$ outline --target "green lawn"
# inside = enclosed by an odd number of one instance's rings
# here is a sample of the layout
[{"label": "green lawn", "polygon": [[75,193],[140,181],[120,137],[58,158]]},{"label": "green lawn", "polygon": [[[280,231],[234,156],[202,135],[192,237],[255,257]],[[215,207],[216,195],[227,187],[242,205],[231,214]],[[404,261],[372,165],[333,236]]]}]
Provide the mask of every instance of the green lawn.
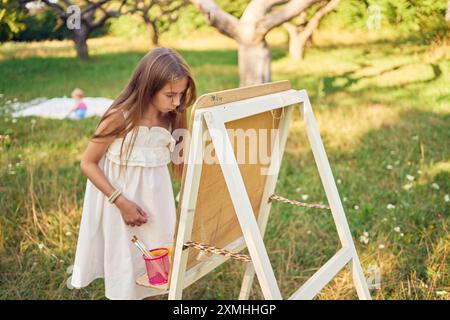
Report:
[{"label": "green lawn", "polygon": [[[273,49],[273,80],[290,79],[294,88],[308,90],[354,239],[365,271],[378,268],[381,274],[381,286],[372,290],[374,299],[448,299],[450,279],[448,257],[450,247],[449,228],[450,160],[450,44],[425,46],[410,42],[379,41],[373,43],[336,46],[331,44],[309,49],[303,62],[296,63],[289,60],[285,47]],[[66,286],[74,256],[86,179],[78,169],[80,158],[98,119],[89,119],[81,121],[22,118],[14,121],[7,115],[0,117],[0,299],[104,299],[102,279],[81,290],[69,290]],[[74,52],[63,46],[57,50],[30,51],[31,45],[7,44],[0,48],[0,92],[5,100],[27,101],[39,97],[68,96],[74,87],[84,88],[89,96],[115,97],[126,83],[134,67],[146,49],[138,46],[121,52],[102,48],[102,39],[92,43],[92,61],[79,62],[71,56]],[[338,250],[337,234],[329,212],[299,209],[274,203],[264,239],[283,295],[287,297]],[[292,126],[277,189],[277,194],[307,202],[327,203],[298,113]],[[238,86],[237,52],[234,48],[180,49],[181,53],[192,67],[199,86],[199,94]],[[245,267],[238,262],[229,262],[187,289],[183,297],[190,299],[237,299]],[[356,297],[349,273],[346,269],[321,292],[318,299],[351,299]],[[263,297],[256,281],[251,299]],[[359,238],[368,232],[366,243]]]}]

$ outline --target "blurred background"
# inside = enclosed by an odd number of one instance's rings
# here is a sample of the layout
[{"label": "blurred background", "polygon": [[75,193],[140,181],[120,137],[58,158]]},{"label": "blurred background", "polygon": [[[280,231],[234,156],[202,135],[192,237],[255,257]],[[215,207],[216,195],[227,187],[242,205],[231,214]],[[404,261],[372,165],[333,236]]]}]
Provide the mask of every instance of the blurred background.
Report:
[{"label": "blurred background", "polygon": [[[104,299],[103,281],[99,278],[86,288],[76,290],[67,285],[74,257],[86,181],[79,169],[81,155],[103,111],[124,87],[141,57],[153,47],[166,46],[177,49],[191,66],[198,85],[199,94],[257,83],[289,79],[294,88],[308,91],[354,240],[374,299],[449,299],[450,279],[448,257],[450,247],[449,226],[450,188],[450,2],[443,0],[325,0],[321,1],[299,0],[174,1],[142,0],[0,0],[0,299]],[[283,297],[288,297],[341,247],[330,213],[274,203],[264,239]],[[327,203],[300,117],[297,113],[292,124],[276,193],[304,202]],[[230,261],[186,289],[182,296],[187,299],[236,299],[245,268],[241,262]],[[345,269],[321,291],[317,299],[357,299],[349,271]],[[75,103],[71,96],[75,88],[83,89],[88,115],[79,119],[69,115]],[[255,281],[250,299],[263,299],[262,293]],[[173,181],[177,193],[180,186]]]}]

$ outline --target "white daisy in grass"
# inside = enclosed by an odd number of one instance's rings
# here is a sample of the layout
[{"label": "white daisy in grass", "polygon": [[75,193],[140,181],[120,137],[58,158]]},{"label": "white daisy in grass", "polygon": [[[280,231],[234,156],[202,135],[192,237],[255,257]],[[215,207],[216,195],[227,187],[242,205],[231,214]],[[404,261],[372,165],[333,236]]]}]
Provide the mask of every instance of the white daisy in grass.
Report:
[{"label": "white daisy in grass", "polygon": [[381,244],[377,247],[380,249],[384,249],[385,247],[385,245],[383,244]]},{"label": "white daisy in grass", "polygon": [[343,197],[342,201],[343,200],[345,202],[348,200],[347,197]]},{"label": "white daisy in grass", "polygon": [[440,291],[436,291],[436,294],[442,296],[447,294],[447,291],[443,290],[438,290]]},{"label": "white daisy in grass", "polygon": [[423,172],[421,170],[417,170],[417,172],[420,176]]},{"label": "white daisy in grass", "polygon": [[444,201],[446,202],[450,202],[450,195],[448,194],[447,193],[444,197]]},{"label": "white daisy in grass", "polygon": [[72,233],[71,232],[67,232],[64,234],[68,237],[72,235]]},{"label": "white daisy in grass", "polygon": [[412,135],[412,140],[416,140],[415,141],[419,140],[419,136],[418,135],[414,135],[413,137]]},{"label": "white daisy in grass", "polygon": [[301,190],[301,188],[299,187],[295,189],[296,192],[300,192]]},{"label": "white daisy in grass", "polygon": [[354,207],[352,207],[356,210],[359,210],[359,206],[358,205],[354,205]]},{"label": "white daisy in grass", "polygon": [[363,235],[360,236],[359,239],[360,242],[366,244],[368,244],[369,240],[369,233],[365,231],[364,230]]},{"label": "white daisy in grass", "polygon": [[342,183],[342,180],[341,179],[337,179],[337,183],[340,184]]},{"label": "white daisy in grass", "polygon": [[400,163],[399,159],[398,162],[397,160],[394,164],[398,166]]},{"label": "white daisy in grass", "polygon": [[39,243],[38,246],[39,250],[42,250],[44,248],[44,244],[43,243]]},{"label": "white daisy in grass", "polygon": [[393,166],[389,164],[389,165],[386,166],[387,171],[388,170],[392,170],[393,168]]},{"label": "white daisy in grass", "polygon": [[387,205],[387,209],[390,210],[392,210],[396,208],[396,206],[390,203]]},{"label": "white daisy in grass", "polygon": [[309,197],[309,195],[308,194],[304,194],[301,196],[302,200],[306,201]]},{"label": "white daisy in grass", "polygon": [[407,180],[412,181],[414,181],[415,177],[411,175],[407,174],[406,176]]},{"label": "white daisy in grass", "polygon": [[35,125],[37,121],[35,120],[37,119],[32,119],[31,122],[32,125]]},{"label": "white daisy in grass", "polygon": [[17,123],[17,119],[14,118],[10,121],[13,123]]},{"label": "white daisy in grass", "polygon": [[382,222],[387,222],[387,218],[386,217],[382,219]]},{"label": "white daisy in grass", "polygon": [[394,228],[394,231],[399,233],[400,231],[400,227],[398,226]]},{"label": "white daisy in grass", "polygon": [[405,190],[408,190],[412,188],[413,187],[413,183],[408,183],[404,185],[401,187]]},{"label": "white daisy in grass", "polygon": [[311,230],[307,230],[307,234],[310,235],[312,233]]},{"label": "white daisy in grass", "polygon": [[404,235],[404,233],[400,233],[400,236],[403,237]]},{"label": "white daisy in grass", "polygon": [[440,188],[440,187],[437,183],[433,183],[432,185],[431,183],[431,187],[436,190],[439,190]]}]

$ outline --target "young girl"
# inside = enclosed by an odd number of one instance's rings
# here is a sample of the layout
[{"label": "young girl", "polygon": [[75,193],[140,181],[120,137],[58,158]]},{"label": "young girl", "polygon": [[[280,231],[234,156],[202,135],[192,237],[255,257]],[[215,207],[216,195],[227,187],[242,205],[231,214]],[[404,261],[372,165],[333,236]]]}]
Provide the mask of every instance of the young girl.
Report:
[{"label": "young girl", "polygon": [[70,110],[70,114],[69,115],[73,113],[74,111],[74,115],[73,117],[77,119],[83,119],[86,117],[87,111],[87,107],[83,100],[84,94],[84,93],[81,89],[77,88],[75,89],[74,89],[71,95],[75,102],[75,103],[74,107]]},{"label": "young girl", "polygon": [[[138,64],[126,88],[122,91],[102,118],[82,157],[80,168],[88,178],[73,272],[71,283],[75,288],[87,286],[94,279],[103,277],[105,282],[105,296],[110,299],[141,299],[150,295],[148,289],[135,284],[136,278],[146,272],[145,265],[140,252],[131,241],[134,234],[149,248],[154,248],[172,244],[176,219],[175,202],[168,167],[176,142],[170,131],[180,128],[186,129],[187,109],[196,99],[196,87],[188,65],[177,52],[166,48],[156,48],[145,55]],[[180,180],[183,163],[177,165],[171,164],[176,177]]]}]

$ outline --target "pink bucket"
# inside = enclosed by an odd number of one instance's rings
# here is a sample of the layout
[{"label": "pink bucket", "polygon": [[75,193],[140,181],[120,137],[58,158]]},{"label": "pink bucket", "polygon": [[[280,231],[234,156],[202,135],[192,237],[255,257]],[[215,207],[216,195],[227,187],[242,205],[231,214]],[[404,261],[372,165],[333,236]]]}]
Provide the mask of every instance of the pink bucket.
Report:
[{"label": "pink bucket", "polygon": [[163,247],[161,248],[157,248],[149,250],[152,253],[156,253],[157,256],[150,258],[143,256],[145,261],[148,279],[151,285],[162,285],[167,283],[169,274],[170,267],[169,258],[169,250]]}]

